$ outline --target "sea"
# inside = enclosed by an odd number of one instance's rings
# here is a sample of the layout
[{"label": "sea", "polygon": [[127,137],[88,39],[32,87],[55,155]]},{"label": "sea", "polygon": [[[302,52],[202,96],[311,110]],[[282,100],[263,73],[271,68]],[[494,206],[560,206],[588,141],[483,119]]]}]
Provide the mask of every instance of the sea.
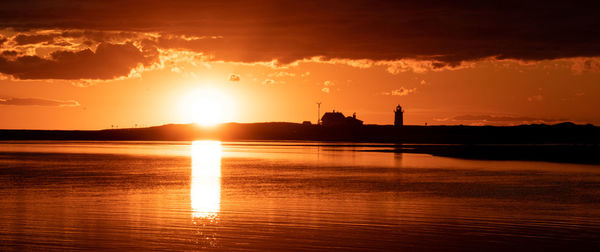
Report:
[{"label": "sea", "polygon": [[393,144],[271,141],[257,142],[222,142],[218,141],[162,142],[0,141],[0,251],[58,251],[81,250],[132,251],[408,251],[600,251],[600,166],[552,162],[471,160],[410,153],[393,153]]}]

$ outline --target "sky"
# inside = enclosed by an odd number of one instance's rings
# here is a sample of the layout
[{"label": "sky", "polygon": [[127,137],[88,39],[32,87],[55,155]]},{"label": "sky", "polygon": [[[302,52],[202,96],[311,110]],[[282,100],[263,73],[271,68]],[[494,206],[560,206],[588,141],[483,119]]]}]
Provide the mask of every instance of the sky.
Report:
[{"label": "sky", "polygon": [[316,1],[64,1],[5,1],[0,4],[0,129],[99,129],[155,126],[172,123],[209,122],[297,122],[317,120],[317,102],[322,102],[321,112],[336,110],[348,115],[354,113],[367,124],[392,124],[395,106],[400,104],[405,112],[405,125],[513,125],[539,123],[551,124],[568,121],[580,124],[600,124],[600,20],[597,16],[598,8],[593,2],[555,1]]}]

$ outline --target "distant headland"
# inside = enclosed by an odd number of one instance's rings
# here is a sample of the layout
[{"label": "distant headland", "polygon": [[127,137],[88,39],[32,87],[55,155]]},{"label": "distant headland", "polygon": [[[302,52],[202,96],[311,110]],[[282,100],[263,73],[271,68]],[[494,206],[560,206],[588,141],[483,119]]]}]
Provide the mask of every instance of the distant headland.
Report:
[{"label": "distant headland", "polygon": [[[65,140],[88,141],[189,141],[206,139],[228,141],[308,141],[362,143],[387,143],[396,144],[391,152],[402,153],[424,153],[443,156],[479,159],[512,160],[534,160],[583,163],[600,163],[600,128],[592,125],[579,125],[569,122],[551,125],[539,124],[512,126],[420,126],[404,125],[404,111],[399,104],[394,111],[394,125],[365,125],[356,115],[346,116],[338,111],[327,112],[319,117],[316,124],[306,121],[302,123],[278,122],[252,123],[226,123],[212,127],[202,127],[195,124],[172,124],[143,128],[106,129],[102,130],[0,130],[0,140]],[[374,151],[390,152],[389,148]]]},{"label": "distant headland", "polygon": [[[396,146],[392,151],[398,153],[423,153],[442,156],[477,159],[508,160],[536,160],[545,161],[600,164],[600,128],[592,125],[578,125],[571,123],[563,123],[552,125],[539,124],[501,127],[497,126],[415,126],[405,125],[401,127],[390,125],[364,125],[353,122],[348,125],[323,125],[281,122],[271,122],[267,123],[228,123],[209,128],[200,127],[194,124],[173,124],[144,128],[92,130],[0,130],[0,140],[65,140],[88,141],[188,141],[206,139],[226,141],[313,141],[332,142],[390,143]],[[388,148],[380,151],[391,152]]]},{"label": "distant headland", "polygon": [[212,127],[203,127],[192,124],[171,124],[142,128],[132,128],[93,130],[21,130],[5,129],[0,131],[0,140],[67,140],[152,141],[188,141],[206,139],[229,141],[278,140],[321,141],[368,142],[379,143],[412,143],[435,144],[600,144],[600,127],[589,125],[579,125],[569,122],[552,125],[538,124],[511,126],[475,126],[453,125],[418,126],[406,125],[399,127],[391,125],[364,125],[353,122],[346,124],[323,125],[283,122],[266,122],[264,123],[226,123]]}]

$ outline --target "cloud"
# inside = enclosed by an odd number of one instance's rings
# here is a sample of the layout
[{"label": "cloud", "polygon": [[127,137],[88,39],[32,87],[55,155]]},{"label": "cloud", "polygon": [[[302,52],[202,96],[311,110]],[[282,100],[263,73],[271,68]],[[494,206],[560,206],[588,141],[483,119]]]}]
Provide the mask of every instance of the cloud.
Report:
[{"label": "cloud", "polygon": [[385,92],[381,93],[384,95],[399,96],[405,96],[417,91],[417,88],[413,88],[411,89],[403,87],[401,87],[401,88],[393,90],[389,92]]},{"label": "cloud", "polygon": [[571,69],[574,74],[581,74],[585,72],[600,72],[600,59],[596,58],[574,58],[576,59],[572,59],[572,65]]},{"label": "cloud", "polygon": [[531,102],[541,102],[543,100],[543,96],[541,94],[537,94],[527,98],[528,101]]},{"label": "cloud", "polygon": [[285,77],[294,77],[297,75],[294,73],[282,71],[278,72],[268,74],[269,77],[280,77],[278,78]]},{"label": "cloud", "polygon": [[240,75],[236,74],[231,74],[228,79],[230,81],[235,82],[239,82],[241,80]]},{"label": "cloud", "polygon": [[36,98],[0,98],[0,105],[28,106],[39,106],[62,107],[71,107],[80,106],[79,102],[72,100],[67,100],[63,101],[59,100],[44,99]]},{"label": "cloud", "polygon": [[424,60],[407,59],[403,60],[385,61],[378,63],[381,65],[387,66],[387,71],[392,74],[397,74],[411,71],[417,73],[423,73],[432,70],[452,69],[460,67],[460,64],[455,65],[455,67],[450,67],[442,62],[437,62],[429,60]]},{"label": "cloud", "polygon": [[13,41],[15,41],[17,45],[37,44],[38,43],[49,43],[53,42],[55,37],[58,35],[54,34],[49,34],[29,35],[19,34],[13,38]]},{"label": "cloud", "polygon": [[513,116],[506,116],[484,115],[460,115],[462,116],[457,116],[453,118],[453,120],[460,121],[477,121],[483,123],[550,123],[563,121],[567,121],[567,119],[561,118],[539,118],[535,117]]},{"label": "cloud", "polygon": [[176,73],[182,73],[182,69],[178,67],[172,67],[171,70],[171,72]]},{"label": "cloud", "polygon": [[330,87],[334,86],[335,84],[334,82],[327,80],[328,81],[324,81],[323,85],[325,86],[320,90],[325,93],[330,93],[331,89]]},{"label": "cloud", "polygon": [[[154,41],[157,47],[164,49],[184,49],[215,56],[215,60],[242,62],[276,62],[280,65],[320,56],[326,59],[347,59],[359,66],[368,66],[368,62],[410,62],[390,64],[389,71],[397,73],[408,70],[422,71],[426,69],[452,69],[460,66],[465,62],[483,59],[512,59],[528,61],[551,59],[600,56],[600,21],[594,1],[503,1],[501,5],[494,1],[391,1],[348,0],[341,4],[336,1],[325,1],[315,4],[309,1],[276,0],[248,1],[180,1],[136,0],[115,4],[85,1],[74,4],[69,1],[55,3],[39,0],[6,2],[0,11],[0,26],[21,31],[36,29],[118,31],[125,37],[128,33],[143,32],[171,34]],[[50,38],[23,38],[20,43],[39,41],[37,43],[52,42]],[[106,41],[100,37],[93,41]],[[145,11],[138,11],[141,5]],[[414,62],[425,62],[420,65]]]},{"label": "cloud", "polygon": [[136,67],[152,64],[157,58],[150,56],[145,56],[143,52],[131,43],[118,44],[100,43],[94,52],[88,48],[78,51],[56,51],[51,53],[49,57],[45,57],[25,55],[9,59],[5,57],[0,57],[0,73],[8,74],[18,79],[66,79],[70,80],[81,79],[111,79],[129,76]]},{"label": "cloud", "polygon": [[0,55],[4,57],[13,57],[18,55],[18,52],[16,51],[10,50],[6,50],[8,51],[2,51],[2,53]]},{"label": "cloud", "polygon": [[275,84],[275,80],[271,79],[267,79],[269,78],[265,79],[262,83],[264,85],[270,85]]}]

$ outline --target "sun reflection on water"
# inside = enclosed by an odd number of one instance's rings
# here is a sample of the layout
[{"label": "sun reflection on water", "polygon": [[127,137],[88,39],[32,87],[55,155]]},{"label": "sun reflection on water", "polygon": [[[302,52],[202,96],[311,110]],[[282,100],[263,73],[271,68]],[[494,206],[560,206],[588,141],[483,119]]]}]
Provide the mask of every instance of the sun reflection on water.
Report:
[{"label": "sun reflection on water", "polygon": [[192,217],[195,221],[199,219],[212,222],[216,222],[218,218],[218,214],[220,210],[221,172],[221,168],[222,146],[220,141],[193,141],[191,148],[191,160],[192,164],[191,181],[191,199]]}]

